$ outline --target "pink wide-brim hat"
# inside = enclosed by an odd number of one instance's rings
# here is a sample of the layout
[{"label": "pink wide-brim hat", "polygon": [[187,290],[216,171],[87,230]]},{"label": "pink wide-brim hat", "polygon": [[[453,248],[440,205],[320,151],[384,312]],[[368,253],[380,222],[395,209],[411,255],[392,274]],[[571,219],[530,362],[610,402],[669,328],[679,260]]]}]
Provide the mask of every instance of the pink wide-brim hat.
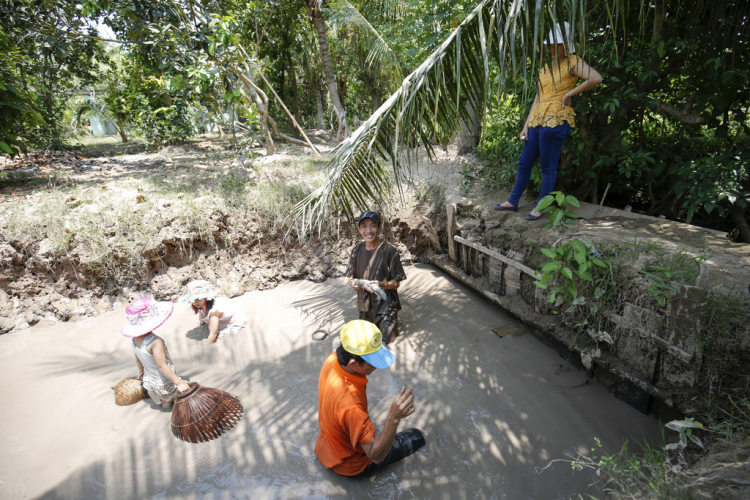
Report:
[{"label": "pink wide-brim hat", "polygon": [[137,337],[149,333],[163,324],[169,318],[173,311],[174,306],[171,301],[156,301],[150,297],[142,297],[131,302],[126,309],[126,315],[128,323],[122,328],[121,334],[126,337]]}]

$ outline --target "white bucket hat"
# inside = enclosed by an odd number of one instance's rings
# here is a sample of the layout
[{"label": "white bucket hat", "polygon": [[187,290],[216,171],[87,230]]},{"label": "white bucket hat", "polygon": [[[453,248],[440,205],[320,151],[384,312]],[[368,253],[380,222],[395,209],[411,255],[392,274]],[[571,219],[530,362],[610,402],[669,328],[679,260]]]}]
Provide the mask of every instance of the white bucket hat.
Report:
[{"label": "white bucket hat", "polygon": [[211,300],[215,297],[215,293],[211,290],[209,282],[204,280],[194,280],[187,284],[187,293],[184,297],[186,301],[191,303],[196,300],[203,299]]},{"label": "white bucket hat", "polygon": [[564,22],[565,29],[566,33],[564,38],[559,23],[555,23],[554,29],[550,29],[548,37],[542,42],[545,44],[565,44],[567,39],[568,44],[568,48],[567,53],[571,54],[575,53],[575,48],[571,34],[570,25],[568,22]]}]

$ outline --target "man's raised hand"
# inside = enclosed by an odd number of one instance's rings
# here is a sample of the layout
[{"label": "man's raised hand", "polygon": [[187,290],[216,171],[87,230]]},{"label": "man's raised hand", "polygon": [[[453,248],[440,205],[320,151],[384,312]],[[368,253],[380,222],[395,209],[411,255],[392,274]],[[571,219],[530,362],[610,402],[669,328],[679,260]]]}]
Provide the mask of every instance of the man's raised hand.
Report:
[{"label": "man's raised hand", "polygon": [[394,419],[399,421],[404,418],[410,415],[415,411],[413,390],[402,387],[399,393],[393,401],[389,412],[389,416]]}]

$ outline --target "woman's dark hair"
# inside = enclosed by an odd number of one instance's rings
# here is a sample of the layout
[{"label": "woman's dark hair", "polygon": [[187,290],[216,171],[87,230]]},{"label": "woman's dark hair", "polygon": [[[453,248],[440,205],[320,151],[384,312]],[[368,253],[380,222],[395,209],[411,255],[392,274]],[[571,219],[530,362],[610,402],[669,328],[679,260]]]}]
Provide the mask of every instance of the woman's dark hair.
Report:
[{"label": "woman's dark hair", "polygon": [[[214,299],[207,299],[206,302],[206,315],[211,310],[214,304]],[[191,304],[192,309],[193,309],[196,314],[200,311],[199,310],[198,308]]]},{"label": "woman's dark hair", "polygon": [[351,353],[345,350],[343,346],[339,345],[336,351],[337,358],[339,363],[342,367],[346,367],[351,359],[354,359],[358,364],[362,365],[366,361],[361,357]]}]

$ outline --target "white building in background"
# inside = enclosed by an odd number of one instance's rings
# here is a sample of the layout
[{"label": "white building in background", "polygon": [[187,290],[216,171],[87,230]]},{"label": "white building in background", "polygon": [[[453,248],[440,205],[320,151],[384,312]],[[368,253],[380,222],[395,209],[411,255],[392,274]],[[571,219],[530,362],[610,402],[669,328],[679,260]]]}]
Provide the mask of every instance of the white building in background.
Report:
[{"label": "white building in background", "polygon": [[91,124],[92,135],[96,136],[117,135],[118,133],[116,128],[111,121],[107,120],[103,123],[99,117],[92,116],[89,120],[90,126]]}]

